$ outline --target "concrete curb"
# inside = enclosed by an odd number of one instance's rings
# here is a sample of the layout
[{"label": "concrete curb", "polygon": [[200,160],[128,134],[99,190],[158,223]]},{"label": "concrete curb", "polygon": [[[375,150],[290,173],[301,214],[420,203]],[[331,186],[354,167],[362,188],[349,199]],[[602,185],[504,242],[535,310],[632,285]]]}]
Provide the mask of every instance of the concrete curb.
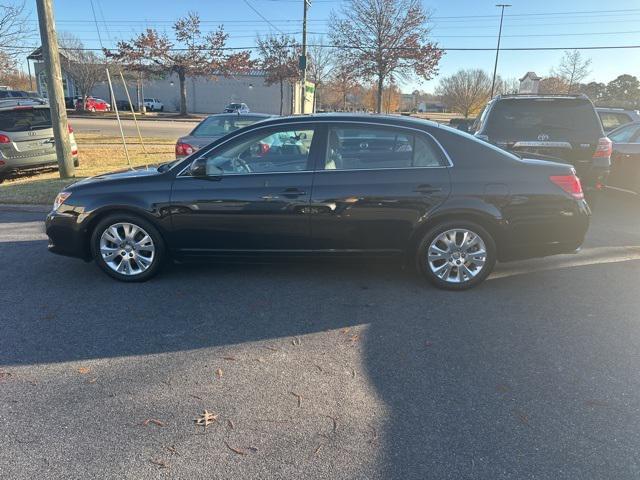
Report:
[{"label": "concrete curb", "polygon": [[47,213],[51,211],[52,207],[51,205],[33,204],[0,204],[0,211],[9,212],[22,212],[43,213]]},{"label": "concrete curb", "polygon": [[[138,116],[136,117],[138,121],[145,122],[151,121],[152,122],[166,122],[189,123],[197,123],[206,118],[206,114],[204,116],[196,118],[174,118],[152,117],[146,117]],[[68,115],[69,119],[79,118],[80,119],[107,120],[116,120],[115,116],[87,115],[78,114],[80,115]],[[129,116],[122,116],[120,120],[129,120],[133,121],[133,117]]]}]

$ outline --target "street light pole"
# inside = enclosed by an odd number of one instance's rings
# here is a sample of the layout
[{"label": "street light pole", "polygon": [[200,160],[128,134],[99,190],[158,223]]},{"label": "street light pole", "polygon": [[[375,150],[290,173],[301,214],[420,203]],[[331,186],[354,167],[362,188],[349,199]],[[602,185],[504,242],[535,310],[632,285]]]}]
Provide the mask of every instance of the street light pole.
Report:
[{"label": "street light pole", "polygon": [[493,97],[495,86],[496,77],[498,61],[500,47],[501,35],[503,23],[504,11],[505,7],[510,7],[510,4],[497,4],[496,7],[501,7],[501,12],[499,32],[497,44],[496,54],[493,74],[491,91],[490,98],[494,98]]}]

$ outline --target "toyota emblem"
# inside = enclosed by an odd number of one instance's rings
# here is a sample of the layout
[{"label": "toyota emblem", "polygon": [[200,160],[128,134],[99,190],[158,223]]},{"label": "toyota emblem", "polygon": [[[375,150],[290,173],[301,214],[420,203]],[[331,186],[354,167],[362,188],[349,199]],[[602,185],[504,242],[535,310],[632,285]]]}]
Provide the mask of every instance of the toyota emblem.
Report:
[{"label": "toyota emblem", "polygon": [[537,139],[540,141],[548,141],[549,139],[549,135],[544,133],[539,135],[538,135]]}]

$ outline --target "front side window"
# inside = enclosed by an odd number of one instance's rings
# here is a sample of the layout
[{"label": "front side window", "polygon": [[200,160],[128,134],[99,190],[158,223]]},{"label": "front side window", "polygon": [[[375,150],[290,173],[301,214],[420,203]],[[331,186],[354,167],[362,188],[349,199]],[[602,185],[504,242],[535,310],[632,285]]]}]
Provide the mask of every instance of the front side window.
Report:
[{"label": "front side window", "polygon": [[329,133],[324,170],[351,170],[426,167],[444,166],[441,152],[426,135],[410,133],[402,130],[380,127],[331,127]]},{"label": "front side window", "polygon": [[232,174],[265,173],[279,173],[304,171],[308,169],[307,163],[312,140],[314,135],[314,130],[309,128],[294,130],[290,128],[286,130],[270,131],[251,134],[211,152],[207,157],[207,173],[214,173],[221,170],[225,175]]}]

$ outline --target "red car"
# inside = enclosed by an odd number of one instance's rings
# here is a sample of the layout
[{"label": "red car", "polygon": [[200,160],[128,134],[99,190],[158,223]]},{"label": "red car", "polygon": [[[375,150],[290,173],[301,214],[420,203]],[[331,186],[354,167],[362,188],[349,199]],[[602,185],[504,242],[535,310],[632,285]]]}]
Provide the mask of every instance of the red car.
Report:
[{"label": "red car", "polygon": [[85,110],[90,112],[103,111],[110,111],[111,107],[109,103],[101,99],[92,97],[87,97],[83,109],[83,103],[81,99],[76,102],[76,110]]}]

